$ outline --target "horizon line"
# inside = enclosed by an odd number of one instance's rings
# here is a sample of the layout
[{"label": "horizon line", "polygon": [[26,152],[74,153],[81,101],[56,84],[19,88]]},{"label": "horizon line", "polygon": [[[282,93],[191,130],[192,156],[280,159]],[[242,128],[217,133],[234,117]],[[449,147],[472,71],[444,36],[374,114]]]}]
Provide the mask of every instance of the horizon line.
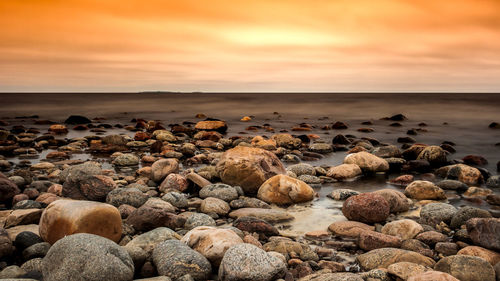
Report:
[{"label": "horizon line", "polygon": [[101,91],[103,92],[97,91],[25,91],[18,92],[12,91],[6,92],[0,91],[0,94],[500,94],[500,91],[491,92],[489,91],[480,91],[476,92],[470,91],[417,91],[413,92],[411,91],[338,91],[340,92],[332,91],[268,91],[270,92],[262,91],[212,91],[208,92],[202,91]]}]

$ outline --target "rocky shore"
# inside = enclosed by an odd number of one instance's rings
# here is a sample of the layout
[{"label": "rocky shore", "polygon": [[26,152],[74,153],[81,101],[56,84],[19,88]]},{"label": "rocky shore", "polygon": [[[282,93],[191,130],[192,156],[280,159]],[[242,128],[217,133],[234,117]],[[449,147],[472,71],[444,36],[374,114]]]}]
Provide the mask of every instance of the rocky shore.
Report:
[{"label": "rocky shore", "polygon": [[[472,154],[455,160],[457,146],[451,141],[434,144],[417,143],[413,136],[426,133],[425,122],[417,128],[411,128],[394,143],[385,143],[373,138],[342,133],[350,124],[322,120],[322,127],[303,122],[286,129],[277,130],[267,123],[251,123],[254,116],[243,116],[239,122],[249,125],[243,133],[227,134],[229,123],[197,114],[198,121],[166,125],[154,120],[133,119],[130,123],[112,125],[101,119],[73,115],[58,123],[33,116],[0,120],[0,280],[153,280],[252,280],[425,281],[429,280],[500,281],[500,176],[484,167],[489,161],[499,161]],[[295,212],[311,209],[319,199],[326,205],[325,213],[309,219],[310,229],[304,233],[294,231]],[[392,187],[363,192],[350,188],[360,180],[382,177]],[[403,127],[407,118],[400,113],[381,121],[392,127]],[[324,157],[333,154],[343,157],[341,165],[319,164]],[[368,120],[356,130],[363,135],[374,130]],[[332,184],[337,184],[325,197],[318,191]],[[317,130],[329,132],[329,138],[315,134]],[[343,215],[332,217],[326,211],[332,209]],[[67,137],[70,132],[80,132],[84,137]],[[328,222],[328,227],[319,226],[319,220]],[[497,130],[500,126],[490,123],[490,130]],[[129,134],[115,134],[117,127]]]}]

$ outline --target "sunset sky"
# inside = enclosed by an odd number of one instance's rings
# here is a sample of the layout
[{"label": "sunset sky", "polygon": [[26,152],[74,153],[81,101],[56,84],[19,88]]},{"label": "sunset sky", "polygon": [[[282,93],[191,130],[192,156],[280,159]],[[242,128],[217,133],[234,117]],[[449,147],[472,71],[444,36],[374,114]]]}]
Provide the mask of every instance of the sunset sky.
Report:
[{"label": "sunset sky", "polygon": [[0,92],[22,91],[127,91],[159,90],[182,91],[259,91],[328,92],[351,91],[423,91],[500,92],[500,0],[459,0],[447,1],[423,0],[146,0],[0,0]]}]

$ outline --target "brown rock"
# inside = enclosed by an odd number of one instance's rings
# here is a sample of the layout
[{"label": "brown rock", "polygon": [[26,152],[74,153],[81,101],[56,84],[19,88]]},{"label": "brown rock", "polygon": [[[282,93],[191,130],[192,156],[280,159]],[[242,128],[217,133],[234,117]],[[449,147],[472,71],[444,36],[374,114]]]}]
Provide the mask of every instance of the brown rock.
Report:
[{"label": "brown rock", "polygon": [[390,206],[390,212],[393,213],[398,213],[408,211],[410,207],[410,204],[407,197],[402,193],[396,190],[390,189],[383,189],[379,190],[373,192],[383,197],[384,197],[389,204]]},{"label": "brown rock", "polygon": [[406,186],[415,180],[413,175],[402,175],[394,179],[389,181],[391,184],[401,186]]},{"label": "brown rock", "polygon": [[445,235],[441,233],[434,231],[427,231],[422,233],[421,233],[414,238],[418,240],[419,240],[430,246],[434,246],[436,243],[440,242],[444,242],[448,241],[448,237]]},{"label": "brown rock", "polygon": [[20,193],[21,192],[15,183],[5,177],[0,177],[0,202],[10,202],[15,195]]},{"label": "brown rock", "polygon": [[5,223],[5,227],[8,228],[13,226],[31,224],[37,224],[39,221],[43,210],[41,209],[20,209],[16,210],[13,210],[7,218]]},{"label": "brown rock", "polygon": [[107,176],[101,175],[93,175],[85,180],[81,181],[79,186],[80,190],[87,199],[91,201],[105,201],[107,194],[111,191],[117,187],[112,178]]},{"label": "brown rock", "polygon": [[357,238],[360,234],[362,232],[369,231],[373,231],[374,227],[366,224],[354,221],[339,221],[331,224],[328,228],[333,234],[340,236]]},{"label": "brown rock", "polygon": [[204,120],[206,121],[202,121],[198,122],[195,126],[195,129],[200,130],[213,131],[217,131],[221,133],[225,133],[227,130],[227,126],[225,122],[224,121],[216,120]]},{"label": "brown rock", "polygon": [[422,151],[419,155],[418,154],[417,160],[427,160],[431,165],[436,166],[440,166],[446,163],[447,159],[446,158],[446,152],[441,147],[437,146],[426,146]]},{"label": "brown rock", "polygon": [[455,179],[460,181],[468,185],[475,185],[480,183],[484,180],[483,179],[481,172],[477,169],[463,164],[457,164],[448,167],[447,176],[448,179]]},{"label": "brown rock", "polygon": [[267,221],[252,217],[241,217],[233,222],[233,226],[243,231],[251,233],[256,233],[263,234],[267,236],[275,236],[279,235],[279,231],[273,226],[269,223]]},{"label": "brown rock", "polygon": [[119,211],[114,207],[108,204],[88,201],[64,200],[57,200],[49,205],[44,211],[40,220],[39,229],[41,238],[52,244],[65,236],[77,233],[89,233],[102,236],[116,242],[120,240],[122,232],[122,223]]},{"label": "brown rock", "polygon": [[255,194],[264,181],[278,174],[286,174],[286,170],[280,160],[272,153],[263,149],[240,146],[225,151],[217,164],[217,170],[222,181],[227,184],[234,186],[241,186],[246,193]]},{"label": "brown rock", "polygon": [[381,232],[385,234],[396,236],[403,240],[412,239],[420,233],[424,231],[423,227],[418,223],[412,220],[408,219],[403,219],[388,223],[382,228]]},{"label": "brown rock", "polygon": [[49,127],[49,132],[51,132],[57,134],[64,134],[68,133],[68,128],[67,130],[66,126],[58,124],[54,124]]},{"label": "brown rock", "polygon": [[409,262],[400,262],[391,265],[387,268],[389,274],[393,275],[402,280],[406,280],[410,277],[414,275],[416,275],[433,270],[430,268],[422,265]]},{"label": "brown rock", "polygon": [[202,188],[206,186],[211,184],[212,183],[201,176],[193,172],[191,172],[186,176],[187,180],[188,180],[194,183],[198,186]]},{"label": "brown rock", "polygon": [[177,159],[171,158],[167,158],[169,159],[162,159],[157,161],[153,163],[151,167],[152,171],[152,180],[156,182],[160,182],[164,180],[169,174],[173,173],[177,173],[179,170],[179,164]]},{"label": "brown rock", "polygon": [[268,203],[273,203],[281,205],[311,201],[314,197],[314,191],[309,185],[302,181],[297,179],[292,178],[286,175],[276,175],[269,179],[264,182],[261,186],[258,191],[257,197],[262,200]]},{"label": "brown rock", "polygon": [[414,275],[410,276],[407,281],[461,281],[450,275],[448,274],[443,272],[435,271],[426,271],[428,272],[421,273]]},{"label": "brown rock", "polygon": [[492,266],[488,262],[481,258],[472,256],[459,255],[455,255],[442,258],[434,267],[434,270],[444,272],[449,274],[460,280],[475,281],[495,281],[495,272]]},{"label": "brown rock", "polygon": [[0,228],[0,259],[2,259],[11,255],[14,250],[14,248],[11,240],[9,237],[8,233],[2,228]]},{"label": "brown rock", "polygon": [[234,218],[249,217],[247,216],[258,218],[266,221],[270,223],[274,223],[288,221],[295,219],[292,215],[287,212],[276,209],[272,209],[250,208],[242,208],[229,213],[229,217]]},{"label": "brown rock", "polygon": [[135,230],[140,231],[148,231],[154,229],[158,227],[167,227],[173,229],[180,227],[184,225],[186,219],[182,217],[175,214],[175,208],[170,204],[158,198],[150,198],[147,202],[132,212],[128,217],[126,221],[129,225],[133,226]]},{"label": "brown rock", "polygon": [[392,247],[393,248],[399,248],[402,242],[401,238],[373,231],[362,231],[359,235],[358,244],[360,248],[366,251],[374,250],[375,249]]},{"label": "brown rock", "polygon": [[362,269],[367,271],[378,268],[386,268],[392,264],[399,262],[410,262],[418,264],[429,267],[433,267],[435,263],[431,258],[422,255],[415,252],[400,249],[392,248],[383,248],[370,251],[364,254],[358,255],[356,258]]},{"label": "brown rock", "polygon": [[458,251],[457,255],[463,255],[474,256],[482,258],[487,261],[493,266],[500,262],[500,254],[496,252],[480,247],[476,246],[475,246],[468,246]]},{"label": "brown rock", "polygon": [[362,172],[359,166],[355,164],[341,164],[341,165],[333,167],[330,168],[327,173],[327,176],[338,180],[342,180],[351,179],[356,177],[362,174]]},{"label": "brown rock", "polygon": [[390,208],[389,204],[384,197],[374,193],[363,193],[363,194],[352,196],[347,199],[344,203],[342,208],[342,212],[349,220],[353,220],[366,223],[373,223],[382,222],[386,220],[390,213]]},{"label": "brown rock", "polygon": [[365,172],[384,172],[389,170],[389,165],[387,161],[379,157],[367,152],[362,151],[362,152],[355,153],[347,155],[344,160],[344,164],[356,164]]},{"label": "brown rock", "polygon": [[160,192],[166,192],[173,189],[183,192],[188,189],[188,183],[187,179],[183,176],[179,174],[176,174],[172,173],[167,176],[163,181],[159,187]]},{"label": "brown rock", "polygon": [[214,266],[218,267],[225,253],[230,247],[244,242],[234,231],[227,229],[220,229],[208,226],[199,226],[187,232],[181,240],[183,242],[193,249],[197,251],[207,258]]},{"label": "brown rock", "polygon": [[229,213],[231,209],[228,203],[218,198],[212,197],[206,197],[202,202],[200,207],[200,211],[207,214],[214,213],[220,216],[224,216],[228,214]]},{"label": "brown rock", "polygon": [[431,182],[427,181],[422,181],[418,180],[413,182],[406,187],[405,191],[405,195],[413,199],[420,200],[443,200],[447,198],[443,190]]},{"label": "brown rock", "polygon": [[500,251],[500,218],[473,218],[467,221],[466,225],[468,233],[474,244],[496,251]]}]

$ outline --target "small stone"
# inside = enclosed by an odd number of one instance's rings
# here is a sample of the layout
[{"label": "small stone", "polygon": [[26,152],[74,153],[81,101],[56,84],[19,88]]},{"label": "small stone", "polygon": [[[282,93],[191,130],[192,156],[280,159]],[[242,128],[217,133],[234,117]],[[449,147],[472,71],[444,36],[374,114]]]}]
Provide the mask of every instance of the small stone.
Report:
[{"label": "small stone", "polygon": [[277,175],[269,179],[264,182],[259,189],[257,194],[258,198],[268,203],[273,203],[282,205],[286,204],[299,203],[310,201],[314,198],[314,190],[307,184],[302,181],[290,177],[285,175]]},{"label": "small stone", "polygon": [[367,172],[383,172],[389,170],[389,165],[386,160],[374,155],[367,152],[357,152],[359,153],[348,154],[344,160],[344,164],[356,164],[360,167],[362,171]]},{"label": "small stone", "polygon": [[382,222],[386,220],[390,213],[390,208],[389,204],[384,197],[374,193],[365,193],[358,195],[349,197],[344,203],[342,208],[342,212],[349,220],[353,220],[366,223],[371,223]]},{"label": "small stone", "polygon": [[454,215],[456,214],[457,210],[454,206],[444,203],[430,203],[423,206],[420,212],[420,223],[429,225],[434,226],[443,222],[449,225]]},{"label": "small stone", "polygon": [[424,231],[423,227],[415,221],[408,219],[399,220],[395,221],[385,224],[381,231],[382,233],[399,237],[403,240],[412,239],[420,233]]},{"label": "small stone", "polygon": [[343,201],[347,199],[352,196],[358,195],[361,194],[357,191],[349,189],[336,189],[326,196],[328,197],[335,200],[339,201]]},{"label": "small stone", "polygon": [[333,167],[331,167],[328,171],[326,176],[331,177],[337,180],[345,180],[354,178],[362,174],[362,172],[359,166],[355,164],[341,164],[341,165]]},{"label": "small stone", "polygon": [[405,195],[413,199],[420,200],[442,200],[446,199],[445,193],[442,189],[435,185],[431,182],[427,181],[422,181],[418,180],[413,182],[406,187],[405,191]]}]

